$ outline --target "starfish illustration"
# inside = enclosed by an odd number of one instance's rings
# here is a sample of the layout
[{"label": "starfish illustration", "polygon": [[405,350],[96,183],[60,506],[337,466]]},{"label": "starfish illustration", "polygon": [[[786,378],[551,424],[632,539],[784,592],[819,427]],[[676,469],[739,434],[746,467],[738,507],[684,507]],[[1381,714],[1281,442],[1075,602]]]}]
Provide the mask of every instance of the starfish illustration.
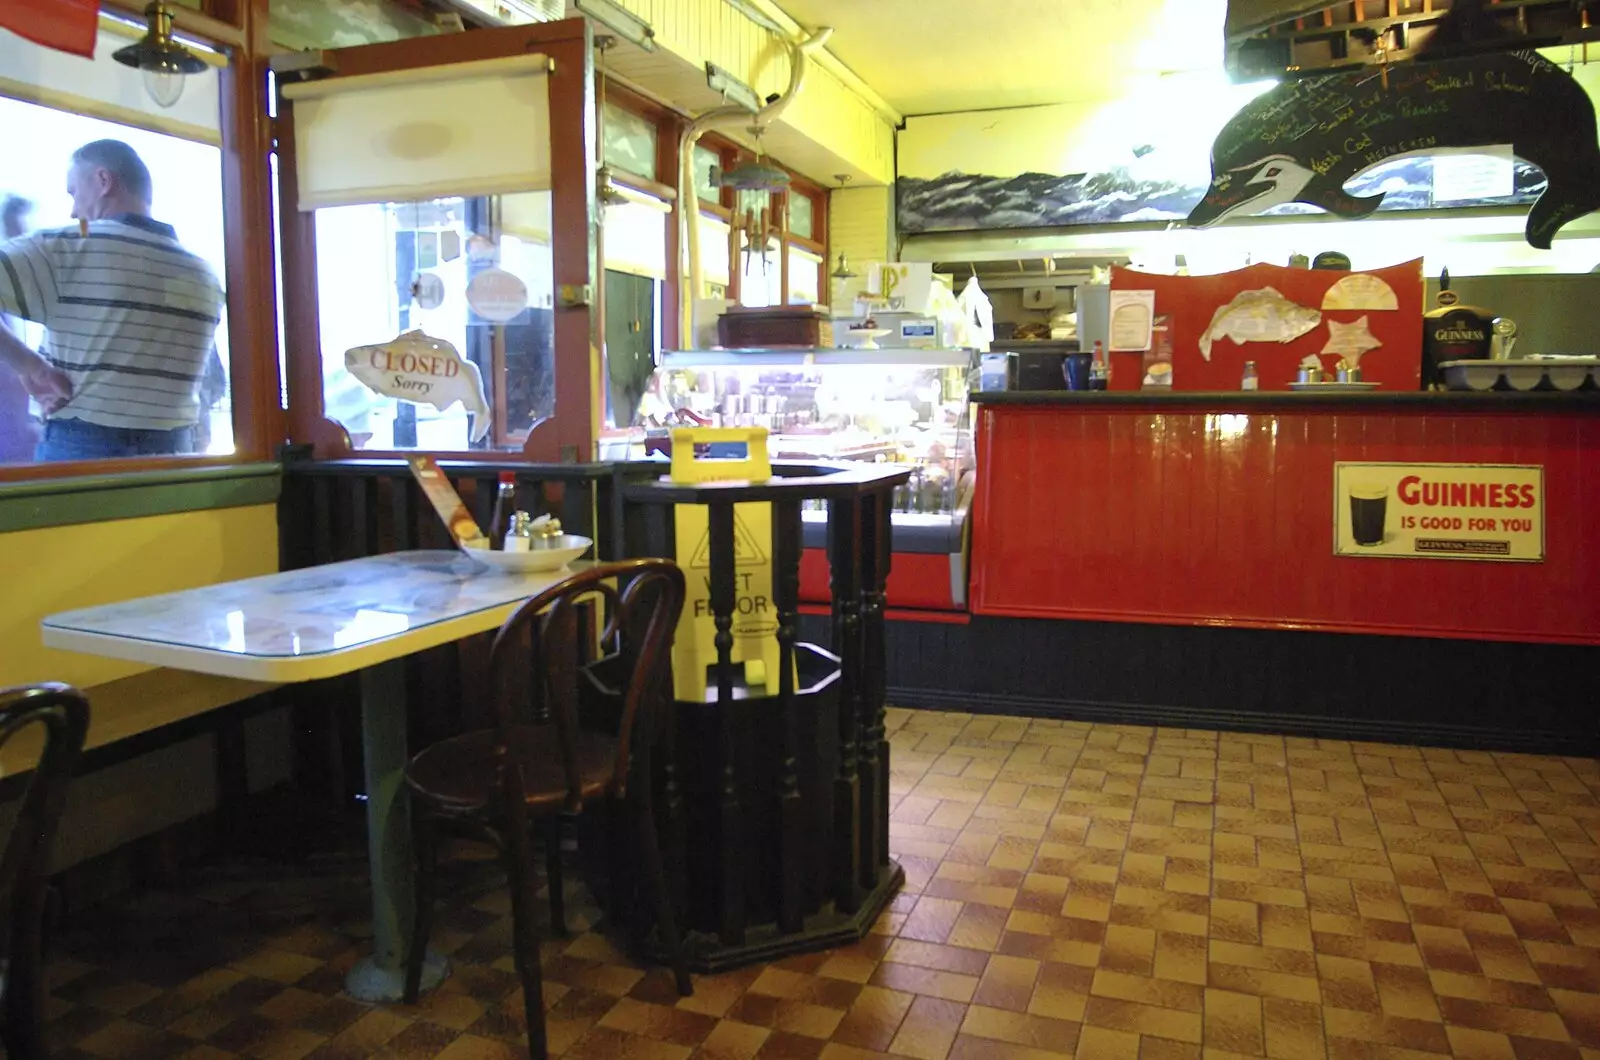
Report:
[{"label": "starfish illustration", "polygon": [[1358,366],[1363,354],[1381,346],[1382,342],[1372,334],[1368,325],[1368,317],[1364,315],[1353,322],[1346,324],[1331,320],[1327,321],[1329,337],[1320,353],[1340,355],[1351,367]]}]

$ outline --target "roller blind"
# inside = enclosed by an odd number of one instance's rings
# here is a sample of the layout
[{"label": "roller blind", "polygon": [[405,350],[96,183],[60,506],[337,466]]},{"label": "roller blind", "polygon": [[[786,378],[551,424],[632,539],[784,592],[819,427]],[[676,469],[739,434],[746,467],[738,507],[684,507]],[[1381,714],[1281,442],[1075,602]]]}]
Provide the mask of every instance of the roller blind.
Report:
[{"label": "roller blind", "polygon": [[729,225],[714,216],[699,214],[702,283],[713,284],[726,288],[730,283],[729,243],[730,233]]},{"label": "roller blind", "polygon": [[790,280],[789,300],[791,304],[800,303],[817,303],[822,301],[819,289],[820,266],[822,262],[821,257],[799,247],[791,246],[788,249]]},{"label": "roller blind", "polygon": [[284,95],[293,102],[299,208],[304,211],[339,205],[415,201],[452,196],[483,196],[547,190],[550,185],[550,144],[547,79],[551,61],[544,55],[530,55],[378,74],[331,78],[285,86]]},{"label": "roller blind", "polygon": [[666,279],[666,235],[670,206],[662,200],[626,189],[620,189],[631,201],[607,205],[605,209],[604,250],[606,268],[662,280]]},{"label": "roller blind", "polygon": [[[162,108],[147,95],[140,71],[113,61],[111,54],[132,41],[128,30],[101,22],[93,60],[46,48],[7,32],[0,32],[0,95],[214,145],[220,145],[219,77],[216,67],[224,62],[222,55],[206,53],[202,56],[215,65],[186,78],[182,95],[172,108]],[[25,145],[15,144],[11,150],[23,153]]]}]

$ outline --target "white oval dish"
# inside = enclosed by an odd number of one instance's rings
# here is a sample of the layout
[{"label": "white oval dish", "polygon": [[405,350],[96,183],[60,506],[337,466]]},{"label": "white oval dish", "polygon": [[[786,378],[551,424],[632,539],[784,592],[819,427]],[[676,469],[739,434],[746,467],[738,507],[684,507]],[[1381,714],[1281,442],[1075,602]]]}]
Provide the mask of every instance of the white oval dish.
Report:
[{"label": "white oval dish", "polygon": [[463,554],[495,570],[518,573],[544,571],[560,569],[586,552],[593,544],[591,539],[578,535],[562,535],[555,547],[533,549],[525,552],[514,552],[473,549],[462,549]]}]

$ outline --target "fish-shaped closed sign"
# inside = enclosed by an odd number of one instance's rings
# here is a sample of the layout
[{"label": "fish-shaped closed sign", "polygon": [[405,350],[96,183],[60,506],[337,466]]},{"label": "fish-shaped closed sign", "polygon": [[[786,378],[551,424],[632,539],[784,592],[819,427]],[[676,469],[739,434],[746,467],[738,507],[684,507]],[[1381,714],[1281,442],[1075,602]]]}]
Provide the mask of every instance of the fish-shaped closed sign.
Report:
[{"label": "fish-shaped closed sign", "polygon": [[1197,340],[1202,357],[1209,361],[1213,344],[1219,338],[1228,337],[1238,344],[1249,342],[1270,342],[1287,343],[1313,330],[1321,321],[1321,311],[1293,303],[1271,286],[1239,293],[1228,304],[1217,309],[1208,327]]},{"label": "fish-shaped closed sign", "polygon": [[451,343],[427,336],[421,329],[404,333],[390,342],[352,348],[345,352],[345,366],[350,373],[372,390],[382,395],[419,404],[429,404],[442,412],[458,400],[472,416],[471,440],[480,441],[489,431],[491,414],[480,371],[476,364],[463,358]]},{"label": "fish-shaped closed sign", "polygon": [[1288,202],[1307,203],[1347,218],[1365,218],[1381,205],[1385,194],[1354,196],[1344,189],[1349,180],[1383,163],[1400,158],[1470,152],[1475,148],[1509,144],[1516,156],[1541,168],[1548,184],[1530,210],[1525,237],[1532,246],[1547,249],[1560,227],[1600,207],[1600,152],[1594,107],[1582,86],[1559,66],[1532,50],[1406,64],[1381,72],[1362,69],[1285,81],[1246,105],[1230,119],[1212,145],[1212,185],[1187,217],[1190,224],[1203,227],[1236,215],[1254,215]]}]

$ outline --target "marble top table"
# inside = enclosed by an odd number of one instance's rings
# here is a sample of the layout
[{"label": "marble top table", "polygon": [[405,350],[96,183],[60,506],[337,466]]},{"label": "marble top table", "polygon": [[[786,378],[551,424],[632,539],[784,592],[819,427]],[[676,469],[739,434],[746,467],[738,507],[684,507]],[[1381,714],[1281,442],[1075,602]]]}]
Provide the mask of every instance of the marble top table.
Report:
[{"label": "marble top table", "polygon": [[[277,683],[298,683],[360,671],[369,848],[373,893],[374,954],[351,970],[346,986],[362,1000],[397,1000],[402,992],[405,948],[413,917],[411,834],[403,779],[407,756],[404,656],[496,628],[523,602],[571,574],[571,569],[516,574],[495,570],[454,551],[410,551],[347,561],[51,615],[41,621],[42,641],[49,647],[210,674]],[[445,974],[445,961],[429,955],[423,986],[435,985]]]}]

